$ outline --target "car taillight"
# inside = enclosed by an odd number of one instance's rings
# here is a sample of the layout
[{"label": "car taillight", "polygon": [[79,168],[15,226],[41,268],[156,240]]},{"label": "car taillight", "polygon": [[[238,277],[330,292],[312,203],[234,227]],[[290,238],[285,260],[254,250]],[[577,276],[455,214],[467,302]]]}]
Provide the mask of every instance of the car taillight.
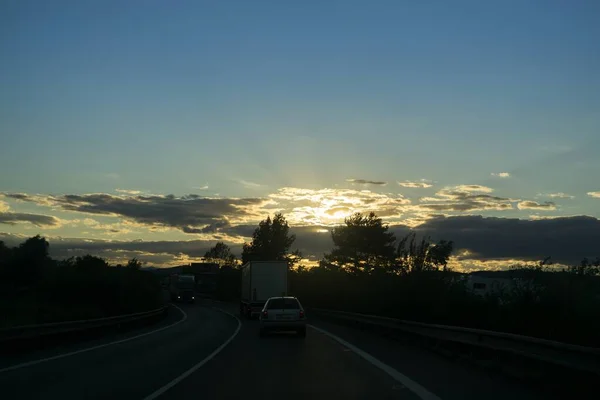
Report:
[{"label": "car taillight", "polygon": [[305,317],[304,312],[305,311],[300,310],[299,315],[300,318],[304,318]]},{"label": "car taillight", "polygon": [[267,319],[268,317],[268,313],[267,311],[263,311],[263,312],[262,314],[264,319]]}]

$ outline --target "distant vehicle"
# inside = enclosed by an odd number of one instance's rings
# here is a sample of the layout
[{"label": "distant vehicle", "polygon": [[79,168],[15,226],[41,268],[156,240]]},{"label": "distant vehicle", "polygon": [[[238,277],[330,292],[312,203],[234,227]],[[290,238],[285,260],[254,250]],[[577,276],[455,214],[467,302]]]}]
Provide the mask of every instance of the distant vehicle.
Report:
[{"label": "distant vehicle", "polygon": [[240,315],[248,318],[252,318],[260,314],[267,300],[272,297],[280,296],[286,296],[288,288],[288,265],[286,261],[252,261],[243,265],[241,269],[241,292]]},{"label": "distant vehicle", "polygon": [[260,337],[265,336],[267,333],[275,331],[296,331],[299,336],[306,337],[306,317],[305,312],[299,300],[295,297],[271,297],[266,303],[260,315]]},{"label": "distant vehicle", "polygon": [[195,276],[193,275],[173,274],[169,276],[169,289],[171,300],[176,302],[179,301],[183,301],[191,303],[195,302]]}]

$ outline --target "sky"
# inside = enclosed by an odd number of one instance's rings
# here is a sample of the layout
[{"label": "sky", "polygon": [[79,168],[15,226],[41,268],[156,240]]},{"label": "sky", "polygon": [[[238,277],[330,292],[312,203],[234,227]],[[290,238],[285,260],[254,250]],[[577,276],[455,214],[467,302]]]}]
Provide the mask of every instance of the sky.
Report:
[{"label": "sky", "polygon": [[600,3],[596,1],[325,1],[51,1],[8,0],[0,3],[0,196],[0,239],[12,245],[38,233],[49,239],[54,257],[93,253],[115,260],[136,256],[152,265],[171,265],[195,260],[219,239],[238,250],[260,220],[279,211],[286,216],[298,238],[296,244],[310,261],[318,260],[332,245],[328,231],[353,212],[377,212],[399,237],[411,229],[456,242],[455,260],[465,268],[496,268],[514,260],[536,260],[550,255],[563,263],[600,255],[596,240],[600,235],[600,74]]}]

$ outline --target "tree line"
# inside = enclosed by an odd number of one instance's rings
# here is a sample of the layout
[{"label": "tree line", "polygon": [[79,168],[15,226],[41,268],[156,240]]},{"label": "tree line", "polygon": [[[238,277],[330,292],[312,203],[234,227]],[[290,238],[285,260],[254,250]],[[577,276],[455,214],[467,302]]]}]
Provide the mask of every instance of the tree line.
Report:
[{"label": "tree line", "polygon": [[[302,253],[292,249],[295,239],[284,216],[279,213],[260,222],[254,231],[250,242],[243,245],[241,259],[237,258],[225,243],[218,242],[206,252],[204,259],[221,264],[216,296],[227,301],[239,298],[240,282],[239,265],[248,261],[263,260],[287,261],[290,266],[289,293],[299,297],[306,306],[336,309],[427,322],[512,332],[583,344],[600,345],[600,260],[584,260],[577,265],[557,269],[546,259],[536,265],[513,265],[503,273],[514,285],[479,296],[469,289],[466,275],[447,267],[455,243],[447,240],[434,241],[412,233],[398,239],[375,213],[353,215],[331,231],[333,247],[313,268],[307,268],[301,264]],[[11,249],[0,241],[0,315],[4,316],[0,324],[35,323],[69,319],[100,317],[155,308],[163,303],[159,281],[152,273],[141,270],[142,263],[135,258],[113,269],[105,259],[90,255],[55,261],[49,257],[49,243],[42,237],[36,236]]]},{"label": "tree line", "polygon": [[[254,231],[251,242],[243,245],[241,263],[254,260],[286,260],[291,267],[290,272],[289,293],[300,297],[304,305],[386,316],[424,322],[453,325],[510,332],[596,346],[600,343],[600,260],[583,259],[579,265],[557,268],[546,259],[536,264],[516,264],[501,274],[513,284],[482,296],[474,293],[468,285],[468,276],[447,267],[455,243],[447,240],[432,241],[426,237],[418,238],[414,232],[398,239],[375,213],[363,214],[357,213],[345,219],[344,224],[331,230],[333,248],[312,269],[300,265],[301,253],[291,250],[295,240],[283,215],[277,214],[262,221]],[[227,255],[227,261],[221,258],[223,264],[231,266],[239,265],[228,246],[220,242],[205,255],[217,261],[222,253]],[[224,284],[220,295],[229,300],[238,294],[236,283]],[[227,272],[220,280],[237,282],[239,276],[232,267],[228,267]]]},{"label": "tree line", "polygon": [[0,241],[0,326],[10,326],[82,319],[97,318],[156,309],[162,305],[163,299],[160,284],[157,278],[149,272],[141,270],[142,263],[134,257],[125,264],[112,266],[102,258],[91,255],[73,257],[63,260],[54,260],[49,255],[50,245],[46,239],[38,235],[26,240],[18,246],[10,248]]}]

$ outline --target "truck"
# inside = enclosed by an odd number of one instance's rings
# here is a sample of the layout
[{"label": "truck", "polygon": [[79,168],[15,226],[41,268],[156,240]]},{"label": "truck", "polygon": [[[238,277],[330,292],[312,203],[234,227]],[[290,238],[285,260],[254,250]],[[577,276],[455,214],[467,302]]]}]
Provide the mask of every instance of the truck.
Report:
[{"label": "truck", "polygon": [[266,302],[270,297],[287,296],[288,286],[288,265],[287,261],[249,261],[241,267],[241,290],[240,315],[250,319],[259,315]]},{"label": "truck", "polygon": [[191,274],[171,274],[169,277],[169,290],[171,301],[177,302],[180,301],[185,301],[191,303],[195,302],[195,276]]}]

